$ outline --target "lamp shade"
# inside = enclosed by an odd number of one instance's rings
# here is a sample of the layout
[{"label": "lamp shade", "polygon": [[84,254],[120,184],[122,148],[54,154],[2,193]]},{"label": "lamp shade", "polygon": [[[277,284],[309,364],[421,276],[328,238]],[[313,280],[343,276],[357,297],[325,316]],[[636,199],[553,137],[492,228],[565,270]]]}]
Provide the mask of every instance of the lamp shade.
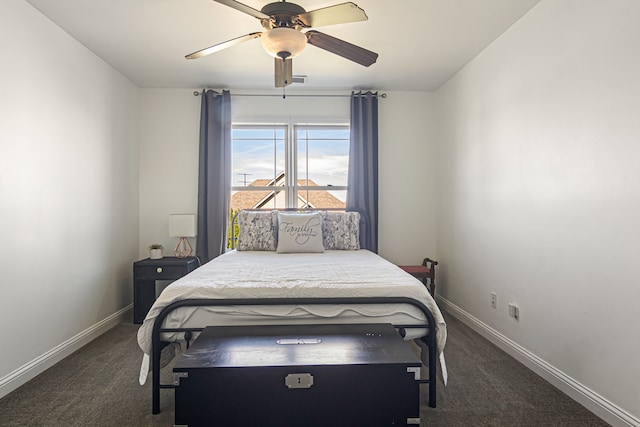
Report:
[{"label": "lamp shade", "polygon": [[296,29],[288,28],[274,28],[265,32],[261,36],[261,41],[265,50],[272,56],[274,57],[283,59],[292,58],[300,54],[304,49],[307,43],[307,39],[306,35]]},{"label": "lamp shade", "polygon": [[196,236],[196,214],[169,214],[169,235],[172,237],[192,237]]}]

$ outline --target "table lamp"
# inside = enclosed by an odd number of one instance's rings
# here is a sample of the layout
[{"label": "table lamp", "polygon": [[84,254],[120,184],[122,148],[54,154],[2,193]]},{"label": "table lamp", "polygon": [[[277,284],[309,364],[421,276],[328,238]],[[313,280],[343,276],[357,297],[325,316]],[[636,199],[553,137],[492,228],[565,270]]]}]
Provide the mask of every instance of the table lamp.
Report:
[{"label": "table lamp", "polygon": [[180,238],[174,250],[174,255],[179,258],[185,258],[191,256],[193,251],[188,239],[188,237],[192,237],[196,236],[196,214],[169,214],[169,235],[172,237],[178,237]]}]

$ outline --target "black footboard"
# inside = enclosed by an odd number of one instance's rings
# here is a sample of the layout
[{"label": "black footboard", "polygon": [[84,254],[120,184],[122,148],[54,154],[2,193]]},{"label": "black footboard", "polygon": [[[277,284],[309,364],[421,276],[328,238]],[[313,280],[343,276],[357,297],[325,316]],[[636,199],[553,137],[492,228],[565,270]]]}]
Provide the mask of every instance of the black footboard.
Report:
[{"label": "black footboard", "polygon": [[200,330],[209,325],[205,325],[201,328],[163,328],[162,324],[169,313],[178,308],[183,307],[209,306],[268,305],[324,305],[328,304],[343,305],[382,304],[410,304],[421,310],[427,319],[425,325],[393,325],[397,328],[429,328],[429,333],[420,339],[427,345],[429,354],[428,379],[421,381],[429,384],[429,407],[436,407],[436,375],[437,353],[435,321],[431,312],[425,305],[418,301],[404,297],[370,297],[362,298],[350,297],[348,298],[293,298],[225,299],[188,299],[175,302],[165,307],[156,318],[153,328],[152,337],[152,410],[154,415],[160,412],[160,388],[175,388],[172,384],[160,384],[160,357],[162,345],[160,334],[166,332],[183,332]]}]

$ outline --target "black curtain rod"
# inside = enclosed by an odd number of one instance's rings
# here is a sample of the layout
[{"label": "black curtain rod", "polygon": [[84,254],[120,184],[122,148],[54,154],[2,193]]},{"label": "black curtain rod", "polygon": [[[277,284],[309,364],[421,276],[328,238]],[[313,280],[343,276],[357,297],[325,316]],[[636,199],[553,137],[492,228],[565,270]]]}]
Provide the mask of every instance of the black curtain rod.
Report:
[{"label": "black curtain rod", "polygon": [[[315,94],[317,95],[311,94],[304,95],[300,94],[287,94],[286,97],[316,97],[320,98],[325,97],[351,97],[351,95],[341,95],[335,94],[337,95]],[[253,97],[282,97],[282,95],[276,94],[235,94],[231,93],[232,97],[236,96],[236,97],[240,96]],[[388,94],[384,93],[375,96],[382,98],[386,98]],[[195,97],[201,95],[200,91],[194,91],[193,94]],[[363,95],[362,93],[358,95]]]}]

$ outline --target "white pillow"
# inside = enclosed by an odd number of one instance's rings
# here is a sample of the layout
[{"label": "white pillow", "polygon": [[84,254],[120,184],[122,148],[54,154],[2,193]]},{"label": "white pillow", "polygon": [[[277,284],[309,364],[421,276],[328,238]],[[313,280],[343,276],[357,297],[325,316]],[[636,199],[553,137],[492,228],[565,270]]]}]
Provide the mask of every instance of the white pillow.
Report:
[{"label": "white pillow", "polygon": [[295,213],[290,214],[284,213],[278,213],[278,234],[277,253],[320,253],[324,252],[322,229],[322,218],[320,213],[307,214]]},{"label": "white pillow", "polygon": [[238,224],[240,228],[237,247],[237,251],[272,251],[276,249],[276,243],[277,237],[276,233],[277,227],[277,220],[276,211],[266,211],[262,212],[248,211],[240,211],[238,215]]}]

